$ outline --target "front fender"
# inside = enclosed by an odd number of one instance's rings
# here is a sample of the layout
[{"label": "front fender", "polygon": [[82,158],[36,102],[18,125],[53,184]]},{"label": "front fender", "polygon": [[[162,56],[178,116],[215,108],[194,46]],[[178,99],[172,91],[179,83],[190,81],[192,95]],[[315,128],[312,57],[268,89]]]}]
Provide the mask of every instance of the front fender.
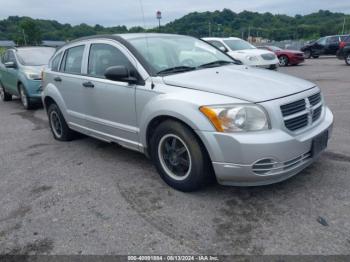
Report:
[{"label": "front fender", "polygon": [[173,94],[164,94],[157,96],[146,104],[139,115],[140,137],[140,144],[147,146],[147,130],[149,125],[155,118],[160,117],[171,117],[179,120],[183,122],[189,126],[194,130],[211,131],[216,131],[212,125],[206,117],[201,113],[197,104],[181,99]]}]

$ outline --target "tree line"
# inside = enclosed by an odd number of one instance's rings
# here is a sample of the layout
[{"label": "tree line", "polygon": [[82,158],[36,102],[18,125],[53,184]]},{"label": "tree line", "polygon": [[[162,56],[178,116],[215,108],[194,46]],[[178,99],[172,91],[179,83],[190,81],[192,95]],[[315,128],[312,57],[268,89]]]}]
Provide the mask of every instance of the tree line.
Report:
[{"label": "tree line", "polygon": [[[197,37],[212,36],[221,36],[225,37],[232,36],[247,38],[248,36],[261,37],[278,41],[282,40],[299,39],[312,40],[326,35],[341,34],[344,28],[345,33],[350,33],[350,15],[322,10],[312,14],[291,16],[267,13],[261,13],[246,11],[236,13],[228,9],[221,10],[223,11],[205,12],[196,12],[190,13],[161,27],[160,31],[164,33],[173,33],[189,35]],[[27,44],[40,44],[42,40],[60,40],[67,41],[85,36],[100,34],[135,33],[136,32],[158,32],[159,28],[145,29],[140,26],[128,28],[123,25],[111,27],[105,27],[101,25],[97,25],[91,26],[84,23],[73,26],[69,24],[62,24],[53,20],[33,19],[29,17],[10,16],[6,19],[0,21],[0,40],[14,40],[18,45]],[[345,20],[345,26],[343,26]]]}]

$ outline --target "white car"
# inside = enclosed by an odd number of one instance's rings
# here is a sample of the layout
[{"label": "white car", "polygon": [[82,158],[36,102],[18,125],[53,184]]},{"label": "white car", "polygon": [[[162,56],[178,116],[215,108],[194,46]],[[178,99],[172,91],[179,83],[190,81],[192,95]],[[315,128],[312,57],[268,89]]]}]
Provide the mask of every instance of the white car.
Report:
[{"label": "white car", "polygon": [[213,45],[221,50],[225,52],[233,58],[240,61],[245,65],[261,67],[271,69],[276,69],[279,63],[279,61],[277,57],[274,53],[270,51],[257,49],[256,47],[245,41],[239,38],[231,37],[229,38],[203,38],[203,40]]}]

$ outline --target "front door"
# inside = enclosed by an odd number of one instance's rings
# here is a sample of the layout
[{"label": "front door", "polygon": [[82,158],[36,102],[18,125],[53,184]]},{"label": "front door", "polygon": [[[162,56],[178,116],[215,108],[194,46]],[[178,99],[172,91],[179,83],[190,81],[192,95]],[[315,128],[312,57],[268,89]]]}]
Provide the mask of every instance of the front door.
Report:
[{"label": "front door", "polygon": [[130,69],[133,67],[127,56],[117,44],[107,42],[92,43],[89,48],[89,52],[86,71],[86,75],[83,85],[85,88],[83,96],[86,104],[86,122],[87,126],[91,131],[92,135],[110,141],[114,141],[131,148],[138,149],[138,136],[139,130],[137,126],[135,102],[135,95],[136,85],[131,85],[125,82],[118,82],[105,79],[104,74],[107,68],[114,66],[125,66]]},{"label": "front door", "polygon": [[18,95],[18,90],[17,86],[18,78],[18,64],[16,60],[15,55],[12,50],[8,50],[6,56],[6,61],[4,61],[4,63],[8,62],[12,62],[17,66],[14,68],[4,68],[4,77],[3,84],[5,87],[7,92],[8,92],[14,95]]}]

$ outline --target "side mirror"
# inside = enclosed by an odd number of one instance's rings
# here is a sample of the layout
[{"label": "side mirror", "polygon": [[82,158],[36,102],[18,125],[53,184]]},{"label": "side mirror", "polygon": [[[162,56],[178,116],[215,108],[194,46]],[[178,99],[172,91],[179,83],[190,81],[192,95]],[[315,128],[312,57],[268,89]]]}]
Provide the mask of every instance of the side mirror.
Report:
[{"label": "side mirror", "polygon": [[218,48],[220,49],[220,50],[226,53],[227,52],[229,51],[223,46],[222,46]]},{"label": "side mirror", "polygon": [[17,66],[15,62],[7,62],[4,64],[6,68],[17,68]]},{"label": "side mirror", "polygon": [[108,68],[107,68],[104,75],[106,78],[106,79],[114,81],[126,82],[130,84],[134,84],[138,81],[136,77],[130,76],[130,73],[128,69],[124,66],[113,66]]}]

